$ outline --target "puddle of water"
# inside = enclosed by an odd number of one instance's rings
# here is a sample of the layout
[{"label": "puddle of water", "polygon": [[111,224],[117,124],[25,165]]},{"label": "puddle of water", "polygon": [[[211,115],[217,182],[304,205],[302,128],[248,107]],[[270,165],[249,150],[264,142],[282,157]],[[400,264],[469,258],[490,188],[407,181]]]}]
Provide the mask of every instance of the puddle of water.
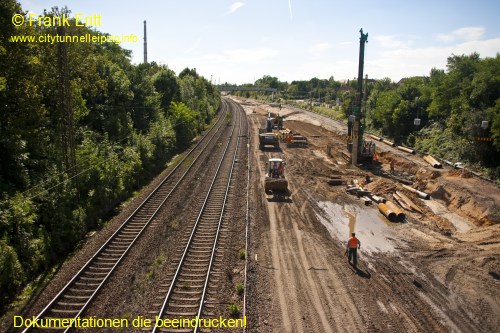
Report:
[{"label": "puddle of water", "polygon": [[339,239],[345,244],[350,237],[351,233],[355,232],[357,237],[361,243],[361,251],[374,252],[390,252],[395,250],[393,245],[389,238],[393,235],[386,221],[382,220],[377,210],[370,208],[363,209],[356,206],[348,205],[342,206],[338,204],[330,202],[319,202],[318,205],[322,209],[324,214],[317,214],[318,218],[327,229],[332,237]]}]

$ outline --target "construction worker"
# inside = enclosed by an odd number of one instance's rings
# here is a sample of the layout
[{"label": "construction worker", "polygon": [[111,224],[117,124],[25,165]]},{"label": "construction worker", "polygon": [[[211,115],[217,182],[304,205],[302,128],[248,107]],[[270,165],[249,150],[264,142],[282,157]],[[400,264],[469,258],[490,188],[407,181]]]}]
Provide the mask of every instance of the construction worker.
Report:
[{"label": "construction worker", "polygon": [[391,160],[390,165],[390,170],[391,174],[394,174],[394,160]]},{"label": "construction worker", "polygon": [[352,260],[352,264],[355,269],[357,266],[357,251],[360,247],[360,241],[355,237],[355,233],[353,231],[352,236],[352,237],[348,240],[346,249],[346,253],[348,253],[348,262],[351,263],[351,258]]}]

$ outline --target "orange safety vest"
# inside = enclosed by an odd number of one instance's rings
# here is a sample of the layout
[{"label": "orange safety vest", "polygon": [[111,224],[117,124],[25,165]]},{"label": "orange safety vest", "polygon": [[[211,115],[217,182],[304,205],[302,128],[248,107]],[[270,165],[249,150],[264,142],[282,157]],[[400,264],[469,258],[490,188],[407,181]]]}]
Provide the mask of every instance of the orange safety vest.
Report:
[{"label": "orange safety vest", "polygon": [[358,245],[359,241],[356,237],[351,237],[353,238],[350,238],[348,242],[349,248],[354,249],[356,249]]}]

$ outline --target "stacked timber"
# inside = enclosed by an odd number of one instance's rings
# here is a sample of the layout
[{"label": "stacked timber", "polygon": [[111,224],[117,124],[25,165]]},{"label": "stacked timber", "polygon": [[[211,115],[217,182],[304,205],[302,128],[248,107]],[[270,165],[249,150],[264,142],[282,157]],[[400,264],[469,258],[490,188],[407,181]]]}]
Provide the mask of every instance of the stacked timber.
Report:
[{"label": "stacked timber", "polygon": [[298,133],[294,133],[296,134],[293,134],[290,141],[288,142],[287,147],[308,147],[308,142],[307,138],[303,136]]},{"label": "stacked timber", "polygon": [[[411,200],[405,195],[404,194],[399,192],[400,191],[396,191],[393,195],[393,196],[405,209],[415,211],[420,213],[423,214],[423,211]],[[405,204],[408,208],[409,206],[409,209],[405,207]]]},{"label": "stacked timber", "polygon": [[392,195],[394,200],[401,206],[405,209],[410,211],[412,210],[411,208],[406,201],[401,198],[397,193],[393,193]]}]

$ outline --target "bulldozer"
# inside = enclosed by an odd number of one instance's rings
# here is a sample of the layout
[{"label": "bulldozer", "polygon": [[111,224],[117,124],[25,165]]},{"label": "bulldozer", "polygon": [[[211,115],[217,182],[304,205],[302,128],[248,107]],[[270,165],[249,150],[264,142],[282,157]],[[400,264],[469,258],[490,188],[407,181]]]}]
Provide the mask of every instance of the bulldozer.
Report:
[{"label": "bulldozer", "polygon": [[288,186],[288,182],[285,176],[284,167],[285,163],[282,159],[278,158],[270,158],[266,164],[267,171],[265,178],[264,184],[265,192],[273,195],[273,198],[281,199],[285,199],[290,196]]}]

